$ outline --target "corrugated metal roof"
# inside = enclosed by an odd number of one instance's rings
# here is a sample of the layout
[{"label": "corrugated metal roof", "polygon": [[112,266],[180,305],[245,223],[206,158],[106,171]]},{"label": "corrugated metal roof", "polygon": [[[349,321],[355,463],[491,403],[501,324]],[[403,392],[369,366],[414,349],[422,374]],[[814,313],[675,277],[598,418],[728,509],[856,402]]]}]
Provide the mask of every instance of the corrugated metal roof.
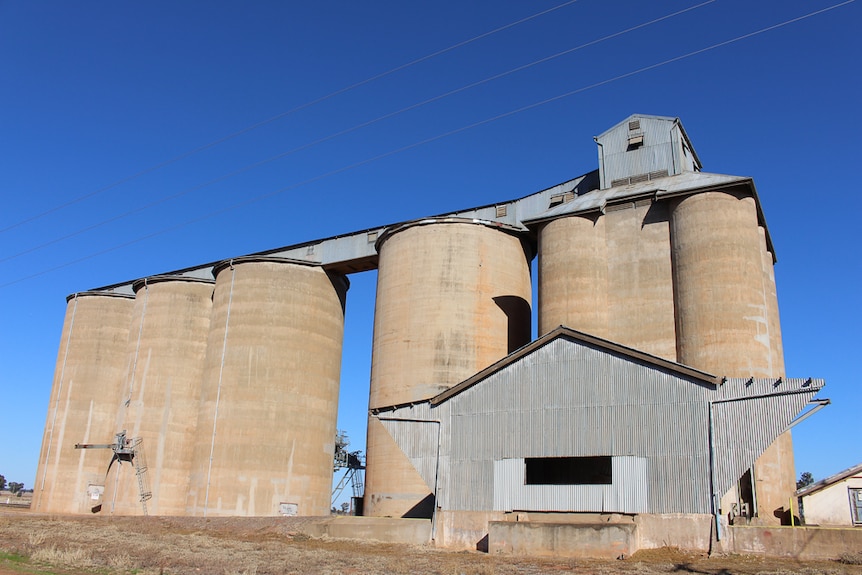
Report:
[{"label": "corrugated metal roof", "polygon": [[564,326],[559,327],[519,349],[462,382],[429,399],[432,405],[438,404],[483,380],[494,373],[512,364],[543,346],[558,338],[569,338],[605,351],[623,356],[630,360],[645,363],[657,368],[668,370],[696,379],[708,384],[716,385],[721,381],[717,376],[656,356],[607,340],[578,331]]},{"label": "corrugated metal roof", "polygon": [[627,124],[631,121],[639,118],[672,122],[678,122],[680,118],[674,117],[657,115],[639,114],[635,113],[596,136],[598,140],[617,129],[619,126]]},{"label": "corrugated metal roof", "polygon": [[796,492],[797,496],[802,496],[809,495],[830,486],[847,478],[858,474],[862,474],[862,463],[860,463],[831,476],[811,484],[801,489]]},{"label": "corrugated metal roof", "polygon": [[561,217],[605,210],[607,206],[627,200],[650,198],[655,200],[696,191],[700,192],[737,185],[753,185],[752,178],[701,172],[686,172],[673,176],[667,176],[643,182],[601,190],[594,190],[580,196],[571,201],[554,207],[540,214],[523,220],[525,224],[534,224]]}]

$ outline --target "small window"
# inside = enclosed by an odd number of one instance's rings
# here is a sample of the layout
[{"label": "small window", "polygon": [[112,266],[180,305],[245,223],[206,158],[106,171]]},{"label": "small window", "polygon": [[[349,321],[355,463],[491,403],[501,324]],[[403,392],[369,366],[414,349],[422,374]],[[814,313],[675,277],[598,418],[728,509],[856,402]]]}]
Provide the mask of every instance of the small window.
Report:
[{"label": "small window", "polygon": [[633,120],[629,122],[628,126],[630,131],[639,130],[640,128],[640,121],[638,120]]},{"label": "small window", "polygon": [[526,471],[525,480],[526,485],[612,485],[612,458],[608,456],[588,457],[525,458]]},{"label": "small window", "polygon": [[371,231],[367,233],[367,242],[369,243],[375,243],[378,237],[378,231]]},{"label": "small window", "polygon": [[862,489],[856,488],[850,488],[849,491],[851,506],[852,517],[854,525],[862,525]]},{"label": "small window", "polygon": [[496,217],[500,218],[501,217],[505,217],[507,214],[507,206],[505,205],[499,205],[497,206],[496,207]]}]

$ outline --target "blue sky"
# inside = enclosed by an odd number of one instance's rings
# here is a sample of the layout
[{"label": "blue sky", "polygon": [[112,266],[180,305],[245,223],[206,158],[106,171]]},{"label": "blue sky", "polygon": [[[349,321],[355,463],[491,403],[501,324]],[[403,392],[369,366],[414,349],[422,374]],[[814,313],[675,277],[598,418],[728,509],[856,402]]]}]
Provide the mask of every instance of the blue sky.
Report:
[{"label": "blue sky", "polygon": [[[398,2],[394,1],[248,2],[40,2],[0,0],[0,245],[0,474],[33,487],[67,294],[188,266],[366,228],[524,196],[597,168],[594,137],[634,112],[680,117],[707,171],[754,177],[778,255],[776,271],[788,376],[825,378],[832,405],[794,429],[797,472],[811,471],[818,479],[862,461],[857,429],[861,403],[853,363],[860,339],[859,177],[859,3],[853,3],[657,67],[652,66],[839,4],[838,0],[702,1],[581,0],[435,56],[302,109],[161,168],[133,176],[238,131],[428,55],[565,3],[561,0]],[[375,274],[353,274],[347,311],[339,426],[350,434],[353,449],[364,449]],[[363,123],[566,50],[592,45],[457,93],[207,185],[201,184]],[[414,144],[571,92],[569,96],[419,145]],[[595,41],[697,5],[686,12],[599,42]]]}]

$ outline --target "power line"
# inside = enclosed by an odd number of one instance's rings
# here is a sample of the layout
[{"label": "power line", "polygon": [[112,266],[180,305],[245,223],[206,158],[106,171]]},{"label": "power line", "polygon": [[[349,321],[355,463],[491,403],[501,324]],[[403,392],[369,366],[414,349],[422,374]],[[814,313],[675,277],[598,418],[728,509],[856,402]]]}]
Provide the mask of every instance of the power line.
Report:
[{"label": "power line", "polygon": [[199,222],[233,210],[238,209],[315,182],[380,160],[417,147],[511,116],[602,86],[652,70],[786,26],[850,4],[857,0],[847,0],[840,3],[742,35],[650,65],[585,86],[463,126],[333,170],[270,192],[265,193],[146,235],[74,260],[0,285],[1,289],[93,258]]},{"label": "power line", "polygon": [[494,75],[490,76],[397,110],[347,128],[241,168],[147,204],[122,213],[6,257],[0,258],[0,264],[61,242],[181,197],[285,157],[377,123],[470,89],[550,61],[600,43],[663,21],[710,4],[717,0],[707,0],[700,3],[576,46]]},{"label": "power line", "polygon": [[345,87],[305,103],[188,151],[123,178],[98,189],[19,221],[4,228],[0,228],[0,234],[7,232],[90,198],[168,166],[206,150],[310,107],[418,64],[490,36],[573,4],[579,0],[569,0],[560,4],[481,34],[418,58]]}]

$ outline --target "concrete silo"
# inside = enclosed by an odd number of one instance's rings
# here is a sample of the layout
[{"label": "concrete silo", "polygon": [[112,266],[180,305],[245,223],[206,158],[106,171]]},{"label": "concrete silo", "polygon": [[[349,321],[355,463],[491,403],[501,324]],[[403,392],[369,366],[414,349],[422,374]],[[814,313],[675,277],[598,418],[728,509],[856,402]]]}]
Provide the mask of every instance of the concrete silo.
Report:
[{"label": "concrete silo", "polygon": [[[726,190],[696,194],[674,201],[671,208],[671,228],[677,320],[679,362],[706,371],[734,377],[777,377],[783,375],[777,308],[771,264],[766,268],[766,258],[771,259],[759,221],[755,197],[744,191]],[[791,436],[789,430],[778,438],[758,460],[754,468],[755,490],[760,516],[773,520],[783,515],[795,490],[795,477]]]},{"label": "concrete silo", "polygon": [[[122,514],[183,515],[185,511],[202,376],[212,309],[213,281],[181,276],[157,276],[134,282],[136,299],[127,352],[129,369],[124,387],[124,398],[117,415],[116,431],[126,430],[128,437],[136,441],[136,460],[128,463],[114,462],[106,484],[103,513]],[[140,467],[147,468],[139,481]]]},{"label": "concrete silo", "polygon": [[[390,228],[377,241],[379,256],[369,407],[373,409],[428,398],[460,382],[530,341],[530,309],[531,295],[530,264],[532,249],[517,231],[496,223],[458,218],[433,218]],[[426,484],[378,420],[370,417],[368,432],[365,514],[379,516],[428,516],[433,506],[433,487]]]},{"label": "concrete silo", "polygon": [[603,338],[610,339],[608,311],[608,266],[604,224],[606,220],[598,214],[590,216],[575,216],[556,219],[544,224],[539,230],[538,289],[538,330],[540,336],[548,333],[561,324]]},{"label": "concrete silo", "polygon": [[345,277],[328,273],[318,265],[272,257],[245,257],[215,266],[216,283],[203,379],[187,509],[189,515],[270,516],[281,514],[322,515],[329,514],[343,332],[344,302],[348,285]]},{"label": "concrete silo", "polygon": [[104,292],[84,292],[69,296],[52,389],[47,419],[37,472],[32,509],[39,512],[56,513],[88,513],[101,502],[109,458],[104,450],[75,450],[76,443],[111,443],[114,439],[116,410],[122,398],[129,330],[134,304],[133,296]]},{"label": "concrete silo", "polygon": [[539,230],[539,332],[543,334],[563,325],[626,345],[671,360],[676,359],[676,342],[668,219],[665,204],[647,201],[626,201],[607,206],[603,211],[559,218],[544,224]]}]

